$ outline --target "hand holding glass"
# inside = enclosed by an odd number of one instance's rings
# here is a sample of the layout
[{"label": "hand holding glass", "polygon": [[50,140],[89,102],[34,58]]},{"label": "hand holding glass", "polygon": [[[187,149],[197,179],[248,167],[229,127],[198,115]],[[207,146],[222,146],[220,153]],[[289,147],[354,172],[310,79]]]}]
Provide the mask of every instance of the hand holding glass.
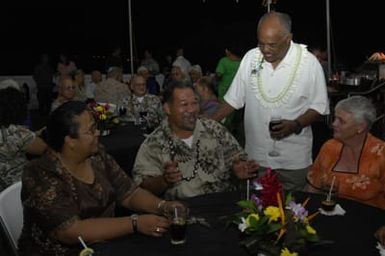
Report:
[{"label": "hand holding glass", "polygon": [[[270,133],[274,131],[275,131],[275,126],[281,124],[282,122],[281,117],[279,116],[272,116],[270,121],[269,124],[269,129]],[[269,156],[274,157],[279,156],[280,154],[276,149],[276,138],[273,138],[273,147],[272,151],[268,152]]]}]

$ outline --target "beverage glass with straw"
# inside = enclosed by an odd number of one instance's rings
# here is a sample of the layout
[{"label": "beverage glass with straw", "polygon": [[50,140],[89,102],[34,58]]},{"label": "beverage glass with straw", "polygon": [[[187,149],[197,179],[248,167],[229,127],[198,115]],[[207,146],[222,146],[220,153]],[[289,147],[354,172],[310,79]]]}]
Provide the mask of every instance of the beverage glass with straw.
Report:
[{"label": "beverage glass with straw", "polygon": [[78,236],[78,240],[79,240],[83,247],[83,249],[84,250],[80,251],[79,256],[92,256],[94,254],[94,250],[92,248],[88,247],[84,241],[81,236]]},{"label": "beverage glass with straw", "polygon": [[171,218],[170,233],[171,240],[171,244],[176,245],[184,244],[186,241],[186,231],[188,215],[188,208],[182,205],[177,204],[172,206],[169,213],[169,218]]},{"label": "beverage glass with straw", "polygon": [[322,184],[322,190],[326,193],[326,197],[321,203],[321,205],[322,209],[329,212],[334,210],[336,205],[336,201],[335,198],[338,188],[335,175],[333,176],[331,184],[324,182],[324,184]]}]

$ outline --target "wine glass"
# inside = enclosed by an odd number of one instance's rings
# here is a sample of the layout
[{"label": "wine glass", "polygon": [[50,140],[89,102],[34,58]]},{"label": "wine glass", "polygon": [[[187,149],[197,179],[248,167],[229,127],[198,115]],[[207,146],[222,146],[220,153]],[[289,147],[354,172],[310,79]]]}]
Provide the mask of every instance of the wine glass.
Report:
[{"label": "wine glass", "polygon": [[140,120],[139,122],[142,130],[145,131],[147,130],[147,120],[148,112],[146,111],[140,111],[139,114],[139,118],[140,116],[139,120]]},{"label": "wine glass", "polygon": [[[269,123],[269,130],[270,132],[275,131],[275,126],[280,124],[282,123],[281,116],[275,115],[273,115]],[[276,149],[276,140],[275,138],[271,138],[273,139],[273,149],[267,154],[272,157],[276,157],[280,155],[280,154]]]}]

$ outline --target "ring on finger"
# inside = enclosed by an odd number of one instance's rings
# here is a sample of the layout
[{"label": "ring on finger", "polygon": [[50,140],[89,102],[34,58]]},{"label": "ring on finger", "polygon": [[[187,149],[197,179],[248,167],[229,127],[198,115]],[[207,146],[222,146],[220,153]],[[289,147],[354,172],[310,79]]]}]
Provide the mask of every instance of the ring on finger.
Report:
[{"label": "ring on finger", "polygon": [[160,228],[158,226],[155,231],[159,233],[160,232]]}]

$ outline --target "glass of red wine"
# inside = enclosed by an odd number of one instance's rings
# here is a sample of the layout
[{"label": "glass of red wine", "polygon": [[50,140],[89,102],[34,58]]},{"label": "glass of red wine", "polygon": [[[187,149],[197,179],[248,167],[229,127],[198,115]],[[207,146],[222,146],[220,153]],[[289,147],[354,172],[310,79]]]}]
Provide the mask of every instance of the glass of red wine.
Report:
[{"label": "glass of red wine", "polygon": [[[275,126],[280,124],[282,123],[281,118],[280,116],[274,115],[273,115],[269,123],[269,130],[270,132],[275,131]],[[272,150],[267,154],[272,157],[276,157],[280,155],[276,148],[276,138],[272,138],[273,140],[273,146]]]}]

